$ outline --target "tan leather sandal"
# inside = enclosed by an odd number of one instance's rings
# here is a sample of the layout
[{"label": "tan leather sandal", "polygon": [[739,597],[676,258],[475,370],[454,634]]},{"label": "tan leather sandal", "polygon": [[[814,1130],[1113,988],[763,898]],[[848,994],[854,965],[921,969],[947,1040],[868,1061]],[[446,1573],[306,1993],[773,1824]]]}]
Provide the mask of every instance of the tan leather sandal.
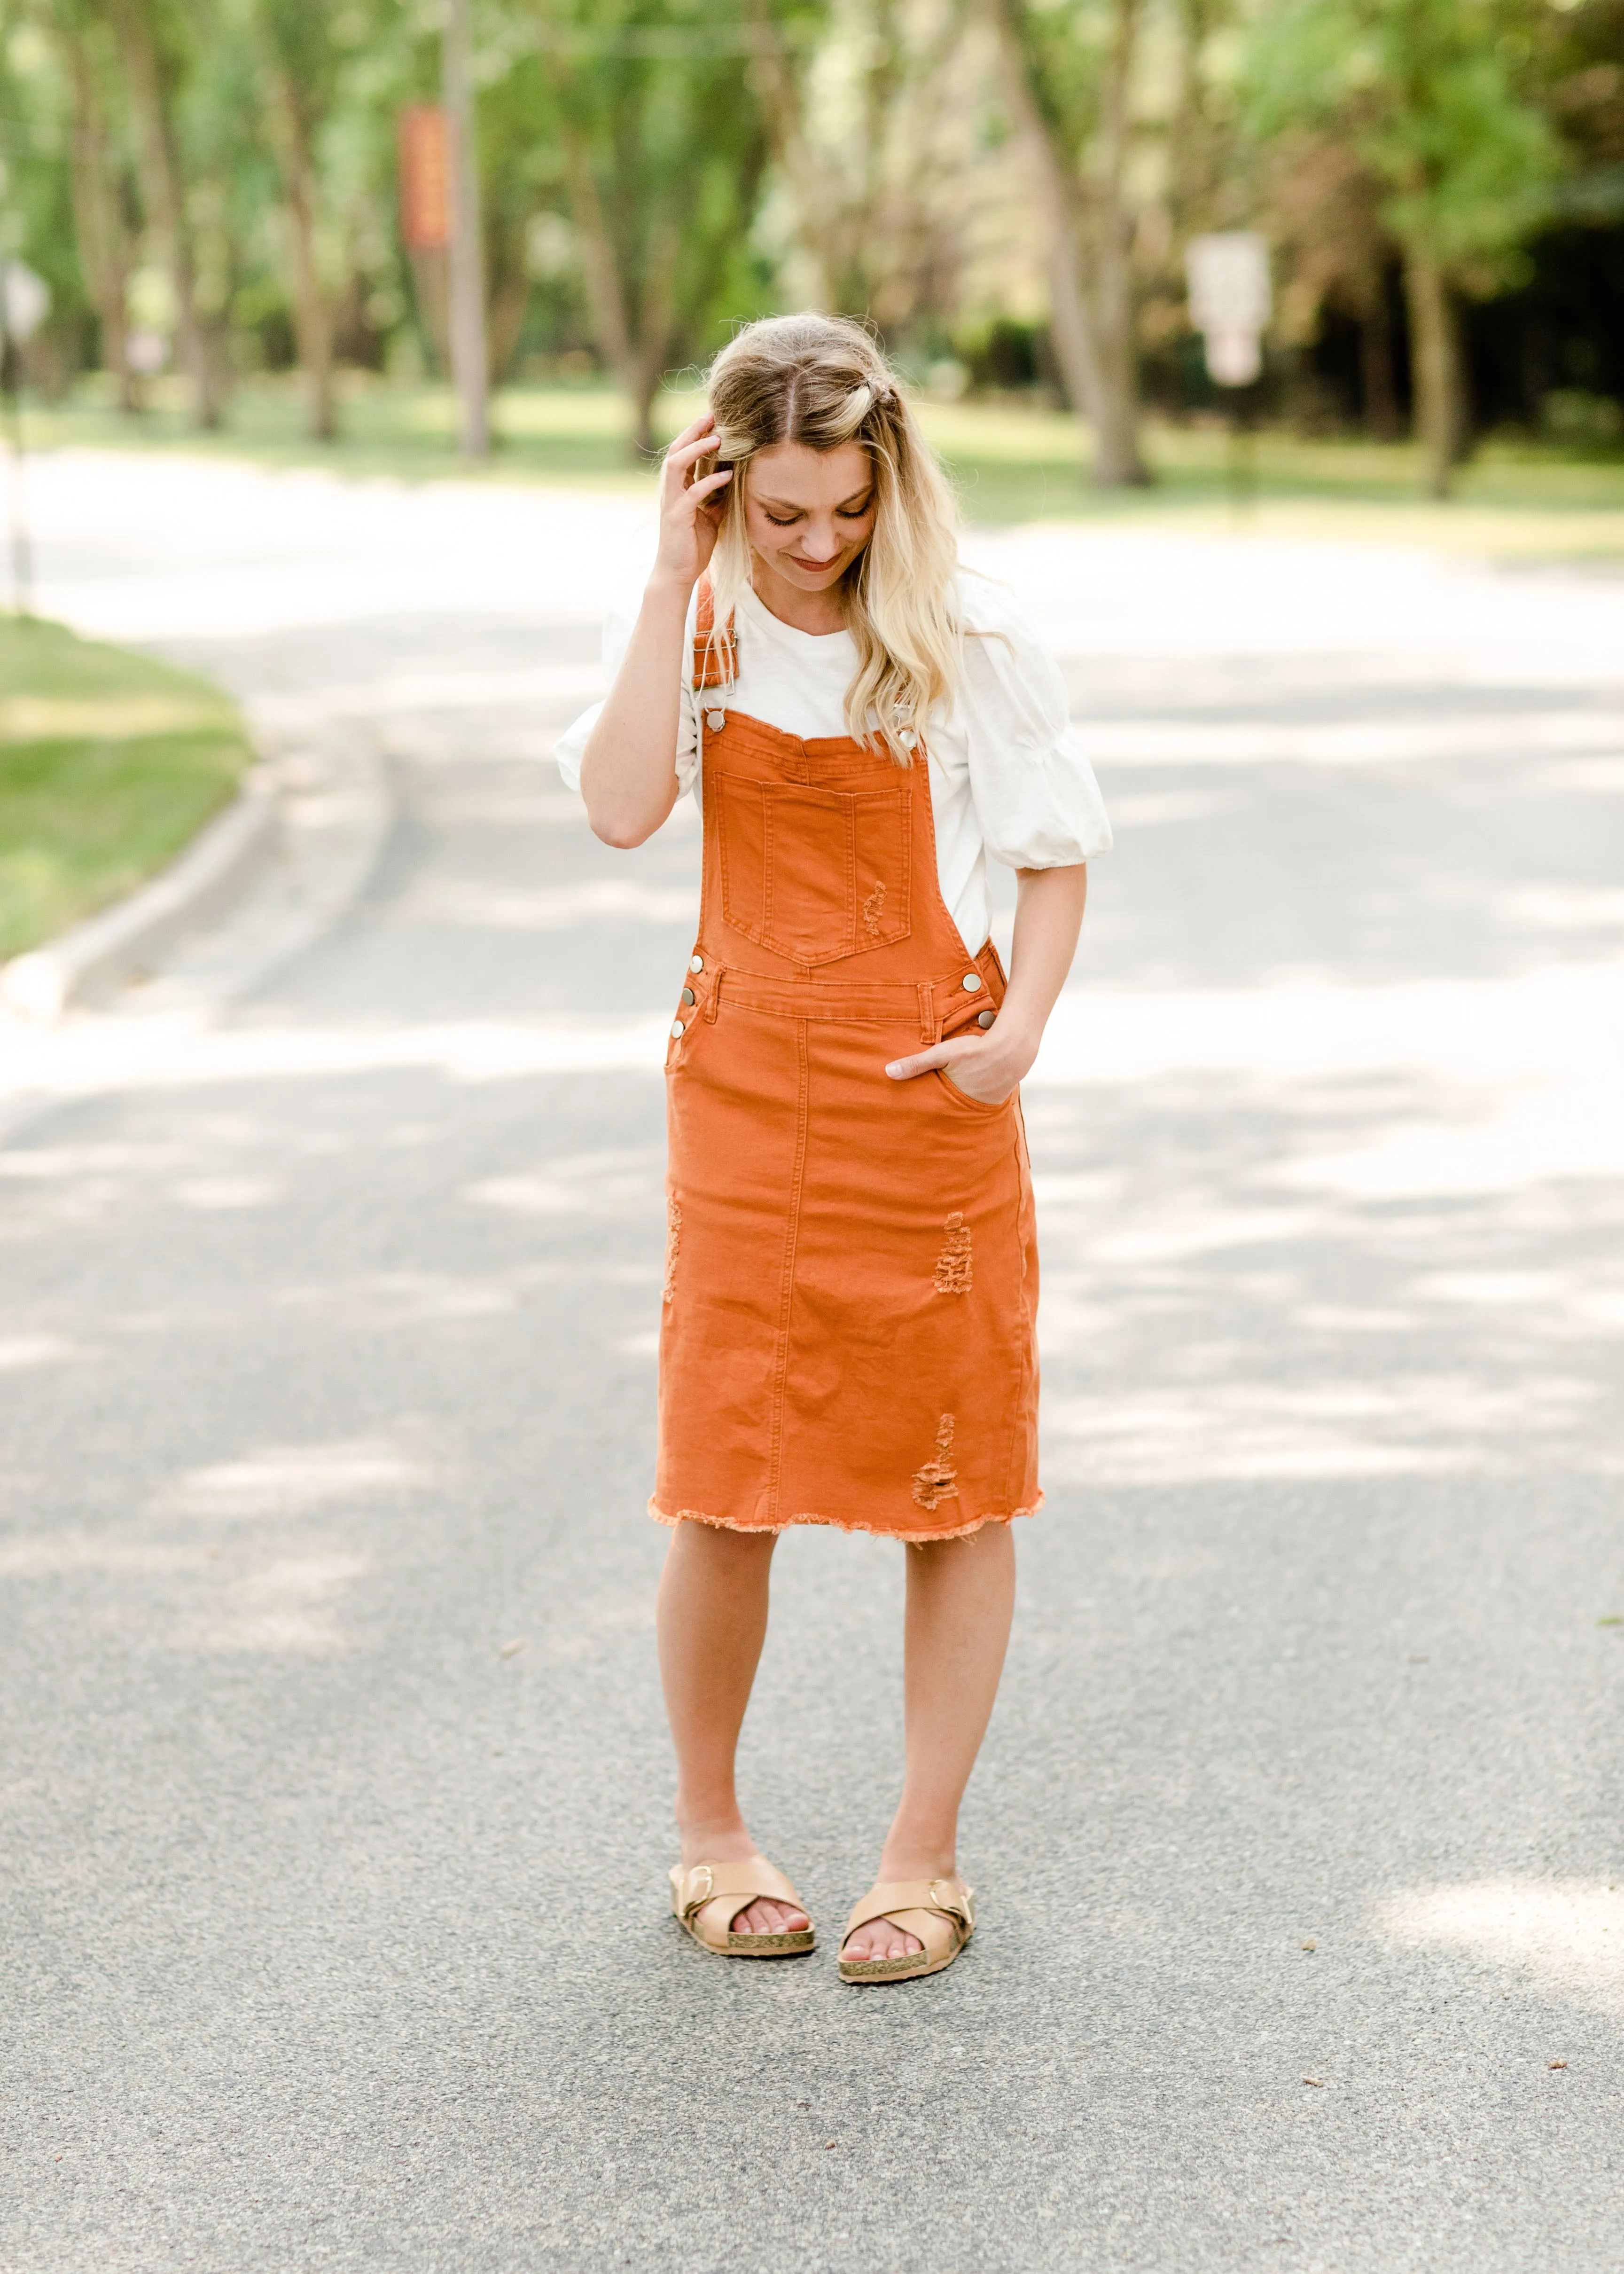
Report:
[{"label": "tan leather sandal", "polygon": [[[878,1883],[853,1908],[842,1941],[838,1969],[842,1981],[856,1984],[897,1981],[933,1973],[951,1965],[970,1939],[974,1925],[974,1893],[959,1878],[948,1876],[933,1880]],[[921,1943],[921,1951],[904,1956],[873,1960],[848,1960],[845,1954],[846,1944],[860,1927],[884,1916]]]},{"label": "tan leather sandal", "polygon": [[672,1867],[672,1911],[684,1929],[702,1947],[719,1955],[760,1958],[781,1957],[808,1952],[816,1946],[816,1933],[810,1925],[805,1930],[771,1933],[734,1933],[732,1922],[755,1899],[764,1897],[806,1909],[791,1881],[764,1858],[756,1856],[731,1862]]}]

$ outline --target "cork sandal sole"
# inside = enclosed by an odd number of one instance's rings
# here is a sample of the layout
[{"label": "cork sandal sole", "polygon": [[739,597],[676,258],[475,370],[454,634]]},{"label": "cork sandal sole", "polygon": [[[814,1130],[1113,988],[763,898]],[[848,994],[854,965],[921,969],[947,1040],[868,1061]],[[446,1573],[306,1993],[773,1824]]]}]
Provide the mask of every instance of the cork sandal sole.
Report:
[{"label": "cork sandal sole", "polygon": [[[670,1874],[673,1913],[689,1938],[709,1954],[727,1958],[771,1959],[801,1955],[816,1948],[815,1928],[762,1934],[735,1933],[730,1922],[755,1899],[774,1900],[804,1911],[804,1906],[789,1879],[763,1857],[731,1863],[673,1867]],[[719,1933],[709,1930],[704,1913],[724,1897],[730,1902],[727,1927]]]},{"label": "cork sandal sole", "polygon": [[959,1941],[944,1956],[934,1957],[927,1951],[904,1959],[857,1962],[840,1960],[838,1966],[839,1978],[844,1982],[859,1984],[900,1981],[921,1977],[951,1967],[966,1946],[966,1941]]},{"label": "cork sandal sole", "polygon": [[707,1940],[688,1922],[681,1922],[685,1931],[700,1947],[718,1957],[771,1958],[801,1954],[816,1948],[816,1933],[811,1930],[776,1934],[736,1934],[730,1931],[725,1945],[719,1946]]},{"label": "cork sandal sole", "polygon": [[[974,1930],[974,1893],[956,1878],[927,1882],[880,1883],[854,1907],[843,1938],[838,1971],[842,1981],[857,1986],[919,1978],[949,1968],[966,1946]],[[920,1952],[891,1959],[853,1960],[845,1956],[846,1944],[859,1928],[883,1916],[921,1942]]]}]

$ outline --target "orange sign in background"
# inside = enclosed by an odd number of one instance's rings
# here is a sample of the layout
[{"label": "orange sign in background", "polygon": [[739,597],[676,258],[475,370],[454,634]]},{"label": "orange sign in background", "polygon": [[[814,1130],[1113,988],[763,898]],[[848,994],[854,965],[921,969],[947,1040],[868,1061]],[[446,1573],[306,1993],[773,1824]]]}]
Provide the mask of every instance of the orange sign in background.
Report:
[{"label": "orange sign in background", "polygon": [[450,240],[449,143],[447,114],[440,105],[425,103],[410,106],[402,112],[399,123],[400,195],[402,234],[407,249],[414,252],[446,249]]}]

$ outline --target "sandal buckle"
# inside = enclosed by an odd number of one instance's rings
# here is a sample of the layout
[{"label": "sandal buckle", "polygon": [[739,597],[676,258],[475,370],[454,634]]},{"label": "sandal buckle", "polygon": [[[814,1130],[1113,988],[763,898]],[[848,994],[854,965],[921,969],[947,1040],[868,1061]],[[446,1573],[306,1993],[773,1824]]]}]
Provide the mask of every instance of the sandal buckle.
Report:
[{"label": "sandal buckle", "polygon": [[[689,1911],[701,1907],[710,1899],[714,1883],[714,1871],[708,1864],[692,1867],[688,1876],[688,1882],[685,1898],[685,1909]],[[695,1882],[702,1872],[705,1882],[703,1894],[698,1894]]]},{"label": "sandal buckle", "polygon": [[[939,1878],[932,1880],[929,1890],[933,1903],[948,1916],[959,1918],[966,1928],[974,1927],[974,1899],[967,1889],[960,1895],[951,1893],[954,1882]],[[938,1894],[938,1889],[949,1889],[950,1893],[945,1901]]]}]

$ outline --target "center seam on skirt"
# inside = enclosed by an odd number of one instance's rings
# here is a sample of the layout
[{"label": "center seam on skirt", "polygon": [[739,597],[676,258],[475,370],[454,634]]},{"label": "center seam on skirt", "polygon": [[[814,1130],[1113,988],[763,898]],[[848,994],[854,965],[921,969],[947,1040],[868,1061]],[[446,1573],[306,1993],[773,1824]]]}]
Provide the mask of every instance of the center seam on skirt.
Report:
[{"label": "center seam on skirt", "polygon": [[779,1345],[770,1427],[769,1517],[776,1516],[781,1481],[783,1425],[788,1368],[790,1327],[800,1213],[808,1138],[809,1077],[808,1023],[804,1019],[797,1021],[797,1064],[798,1083],[795,1154],[786,1237],[779,1331]]}]

